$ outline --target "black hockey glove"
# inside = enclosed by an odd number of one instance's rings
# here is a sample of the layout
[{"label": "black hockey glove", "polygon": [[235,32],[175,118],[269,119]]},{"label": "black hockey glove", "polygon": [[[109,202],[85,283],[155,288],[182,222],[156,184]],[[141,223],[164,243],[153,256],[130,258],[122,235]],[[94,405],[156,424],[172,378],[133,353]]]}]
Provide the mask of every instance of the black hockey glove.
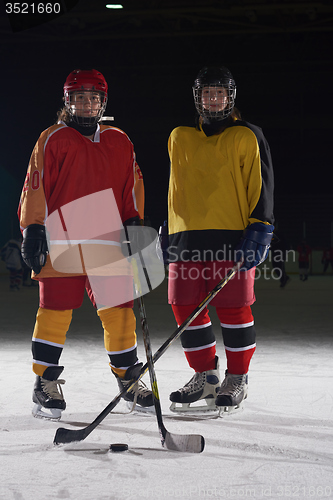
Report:
[{"label": "black hockey glove", "polygon": [[26,227],[23,231],[23,239],[21,247],[21,252],[23,260],[27,266],[33,270],[37,274],[39,274],[42,268],[46,264],[46,260],[48,251],[45,226],[37,224],[33,224]]},{"label": "black hockey glove", "polygon": [[260,222],[256,222],[248,226],[245,230],[242,238],[235,252],[235,258],[236,262],[243,261],[240,271],[246,271],[262,263],[267,257],[273,234],[274,226],[265,224]]}]

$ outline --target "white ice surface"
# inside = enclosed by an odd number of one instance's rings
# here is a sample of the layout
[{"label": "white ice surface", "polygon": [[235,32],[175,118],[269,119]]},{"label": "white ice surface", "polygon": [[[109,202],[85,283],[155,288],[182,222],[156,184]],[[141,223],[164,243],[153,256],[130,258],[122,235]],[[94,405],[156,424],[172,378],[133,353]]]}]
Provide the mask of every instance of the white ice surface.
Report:
[{"label": "white ice surface", "polygon": [[[223,418],[171,414],[167,395],[188,381],[192,374],[186,362],[178,339],[156,364],[157,375],[165,425],[170,432],[203,434],[207,443],[202,454],[186,454],[167,450],[161,447],[155,416],[136,413],[128,414],[124,401],[81,443],[53,446],[54,431],[60,426],[77,429],[91,422],[119,391],[110,370],[103,344],[103,333],[98,318],[88,300],[75,313],[61,361],[65,366],[63,387],[67,406],[60,423],[36,419],[31,416],[31,395],[34,379],[31,369],[30,341],[38,302],[38,289],[25,287],[18,293],[9,293],[7,276],[0,276],[0,335],[1,341],[0,370],[0,500],[39,500],[62,499],[82,500],[193,499],[233,498],[237,500],[248,499],[333,498],[333,368],[332,346],[333,276],[310,276],[308,282],[300,282],[295,275],[284,290],[273,280],[256,282],[257,303],[253,306],[257,332],[257,349],[251,364],[249,380],[249,395],[243,412]],[[166,301],[166,281],[145,299],[148,321],[154,352],[176,328],[172,313]],[[222,374],[225,368],[225,359],[219,325],[212,311]],[[109,452],[109,445],[116,442],[128,443],[129,451],[117,454]],[[145,361],[140,324],[138,320],[138,341],[140,358]],[[149,385],[149,377],[145,375],[144,379]]]}]

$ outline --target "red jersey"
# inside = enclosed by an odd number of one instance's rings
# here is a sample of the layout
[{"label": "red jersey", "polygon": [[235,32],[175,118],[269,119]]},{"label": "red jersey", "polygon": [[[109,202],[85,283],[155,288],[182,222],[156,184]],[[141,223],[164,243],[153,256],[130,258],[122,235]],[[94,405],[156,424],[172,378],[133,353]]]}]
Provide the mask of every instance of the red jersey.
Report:
[{"label": "red jersey", "polygon": [[[98,126],[93,141],[83,136],[76,130],[61,122],[50,127],[41,134],[32,153],[25,182],[22,192],[18,213],[22,230],[30,224],[44,224],[48,216],[65,205],[82,197],[111,188],[113,192],[122,222],[139,215],[143,219],[144,191],[142,175],[136,161],[133,145],[126,134],[117,128],[104,125]],[[53,269],[49,257],[47,263],[38,276],[42,278],[60,275]]]},{"label": "red jersey", "polygon": [[309,258],[311,253],[311,249],[307,244],[303,243],[301,243],[297,248],[299,255],[298,261],[301,262],[309,262]]},{"label": "red jersey", "polygon": [[323,253],[322,261],[328,260],[329,261],[333,260],[333,248],[328,249],[328,248],[324,250]]}]

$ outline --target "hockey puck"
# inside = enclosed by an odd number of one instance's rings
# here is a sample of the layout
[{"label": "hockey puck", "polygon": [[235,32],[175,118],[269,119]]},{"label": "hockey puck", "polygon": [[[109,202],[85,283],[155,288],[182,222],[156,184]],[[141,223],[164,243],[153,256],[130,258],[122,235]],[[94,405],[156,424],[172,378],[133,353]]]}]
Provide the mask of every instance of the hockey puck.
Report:
[{"label": "hockey puck", "polygon": [[110,450],[114,452],[122,452],[128,450],[128,444],[120,443],[112,443],[114,444],[110,444]]}]

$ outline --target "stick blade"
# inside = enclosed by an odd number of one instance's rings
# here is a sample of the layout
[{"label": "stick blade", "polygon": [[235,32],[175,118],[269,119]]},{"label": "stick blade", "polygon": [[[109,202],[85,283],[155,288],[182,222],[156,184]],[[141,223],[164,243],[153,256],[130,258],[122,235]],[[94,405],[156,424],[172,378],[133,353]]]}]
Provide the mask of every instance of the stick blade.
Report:
[{"label": "stick blade", "polygon": [[205,441],[203,436],[194,434],[182,435],[174,434],[167,432],[165,438],[165,442],[164,444],[166,448],[171,450],[192,453],[201,453],[204,449],[205,445]]},{"label": "stick blade", "polygon": [[63,444],[82,441],[86,438],[89,433],[86,428],[78,430],[73,430],[62,428],[58,428],[55,435],[53,443],[56,444]]}]

